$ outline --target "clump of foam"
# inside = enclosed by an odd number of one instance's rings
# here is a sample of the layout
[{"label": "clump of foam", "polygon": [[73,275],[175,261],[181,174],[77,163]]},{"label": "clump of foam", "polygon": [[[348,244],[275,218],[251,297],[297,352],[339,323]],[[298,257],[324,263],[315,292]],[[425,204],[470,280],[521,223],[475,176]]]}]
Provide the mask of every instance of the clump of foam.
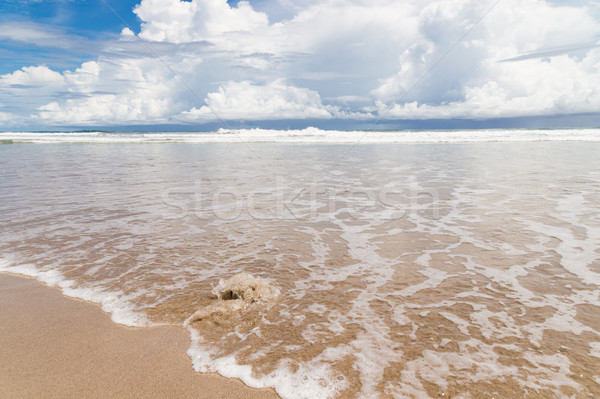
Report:
[{"label": "clump of foam", "polygon": [[217,296],[217,301],[197,311],[186,320],[183,324],[186,326],[193,322],[208,319],[214,316],[221,316],[243,311],[253,305],[263,305],[269,308],[277,299],[280,292],[278,288],[270,285],[264,281],[247,273],[239,273],[228,279],[221,279],[216,287],[211,292]]},{"label": "clump of foam", "polygon": [[212,291],[220,300],[241,300],[246,303],[253,303],[257,302],[270,303],[278,298],[279,293],[279,289],[271,286],[259,278],[254,277],[247,273],[239,273],[227,280],[221,279],[216,287]]}]

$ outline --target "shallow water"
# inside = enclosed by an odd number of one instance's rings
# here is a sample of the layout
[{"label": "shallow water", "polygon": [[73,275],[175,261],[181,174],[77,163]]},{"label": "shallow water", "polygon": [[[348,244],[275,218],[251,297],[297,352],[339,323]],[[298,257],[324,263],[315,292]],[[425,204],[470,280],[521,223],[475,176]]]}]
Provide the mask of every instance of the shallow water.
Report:
[{"label": "shallow water", "polygon": [[[100,303],[116,322],[132,325],[167,324],[187,325],[194,340],[189,352],[194,368],[240,378],[252,386],[273,386],[286,398],[351,397],[532,397],[599,397],[600,393],[600,165],[600,142],[479,143],[342,145],[273,143],[133,144],[0,144],[0,269],[37,276],[41,281],[62,286],[64,293]],[[248,300],[218,290],[241,271],[256,277],[272,291]]]}]

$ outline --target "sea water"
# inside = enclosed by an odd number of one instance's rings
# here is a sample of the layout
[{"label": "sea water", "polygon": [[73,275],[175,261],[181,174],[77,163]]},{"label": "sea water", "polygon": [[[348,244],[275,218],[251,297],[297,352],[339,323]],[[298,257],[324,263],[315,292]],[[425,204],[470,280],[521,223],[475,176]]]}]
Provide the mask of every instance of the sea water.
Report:
[{"label": "sea water", "polygon": [[0,270],[34,276],[72,296],[99,303],[119,323],[138,326],[175,325],[188,329],[193,340],[188,353],[196,371],[215,371],[257,387],[273,386],[283,398],[408,397],[600,397],[600,160],[600,130],[551,130],[419,132],[328,132],[310,129],[300,131],[222,131],[210,133],[0,133],[0,156]]}]

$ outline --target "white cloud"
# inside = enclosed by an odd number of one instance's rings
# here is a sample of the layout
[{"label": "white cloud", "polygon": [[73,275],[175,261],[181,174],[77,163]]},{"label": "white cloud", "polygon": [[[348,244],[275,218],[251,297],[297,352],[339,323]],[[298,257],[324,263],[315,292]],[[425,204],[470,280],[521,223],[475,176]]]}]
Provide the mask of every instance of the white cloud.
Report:
[{"label": "white cloud", "polygon": [[135,34],[130,28],[126,27],[122,29],[121,34],[122,36],[126,38],[130,38],[135,36]]},{"label": "white cloud", "polygon": [[0,84],[7,87],[16,86],[29,86],[33,85],[38,86],[52,86],[61,85],[64,83],[64,79],[62,75],[52,70],[45,66],[35,66],[30,67],[25,67],[12,73],[3,75],[0,76]]},{"label": "white cloud", "polygon": [[135,95],[96,95],[82,100],[68,100],[62,104],[54,102],[38,107],[39,119],[52,125],[72,124],[77,125],[100,124],[111,124],[115,122],[144,124],[159,121],[167,121],[163,117],[166,109],[170,107],[169,99],[146,98]]},{"label": "white cloud", "polygon": [[54,29],[31,23],[15,22],[2,22],[0,25],[0,39],[7,39],[25,42],[35,42],[46,41],[49,39],[57,39],[56,29]]},{"label": "white cloud", "polygon": [[57,48],[70,51],[88,51],[96,47],[96,42],[87,38],[68,33],[64,28],[36,23],[23,21],[6,21],[0,23],[0,40],[8,40],[43,47]]},{"label": "white cloud", "polygon": [[386,117],[407,119],[432,118],[483,118],[578,113],[597,112],[600,105],[600,72],[600,49],[589,53],[582,62],[565,56],[555,57],[548,61],[530,60],[514,63],[494,64],[496,78],[483,84],[465,88],[464,99],[439,105],[420,104],[413,102],[386,107],[383,103],[378,103],[380,113]]},{"label": "white cloud", "polygon": [[323,105],[318,92],[286,85],[280,81],[276,81],[263,85],[255,85],[247,81],[240,82],[228,82],[221,86],[217,92],[209,93],[206,99],[206,106],[189,110],[182,113],[182,118],[191,121],[203,121],[213,119],[217,116],[224,119],[256,120],[267,119],[302,119],[307,118],[328,119],[340,114],[339,110],[335,107]]},{"label": "white cloud", "polygon": [[144,0],[133,10],[143,22],[140,37],[147,40],[160,41],[167,41],[173,43],[179,43],[203,40],[231,32],[251,32],[268,26],[268,18],[266,14],[255,11],[247,1],[240,1],[236,7],[230,7],[226,0],[194,0],[190,1],[170,0]]},{"label": "white cloud", "polygon": [[[595,112],[599,106],[600,86],[594,76],[598,76],[597,51],[589,43],[590,39],[600,35],[600,23],[589,15],[586,8],[554,7],[543,1],[519,2],[515,0],[505,0],[496,7],[467,34],[463,41],[455,42],[490,5],[471,0],[431,2],[421,13],[420,31],[423,38],[400,55],[398,73],[382,80],[382,84],[370,93],[377,99],[381,115],[386,118],[417,118],[474,117],[479,118],[505,116],[539,115],[557,113]],[[580,58],[559,54],[551,59],[532,59],[526,62],[498,63],[502,60],[559,46],[575,48],[577,43],[587,43],[586,53]]]},{"label": "white cloud", "polygon": [[22,122],[20,117],[16,115],[10,113],[4,112],[0,112],[0,122],[5,129],[7,127],[18,126],[18,122]]},{"label": "white cloud", "polygon": [[67,83],[71,84],[71,90],[76,91],[90,91],[97,82],[100,76],[100,65],[94,61],[90,61],[82,64],[81,67],[76,69],[75,72],[67,71],[64,72],[64,77]]},{"label": "white cloud", "polygon": [[[600,107],[600,41],[600,7],[592,1],[562,2],[555,0],[503,0],[481,19],[493,3],[470,0],[418,0],[406,3],[395,0],[264,0],[260,12],[243,0],[233,7],[224,0],[142,0],[134,11],[143,22],[138,36],[125,27],[117,40],[109,41],[99,56],[65,72],[42,66],[25,67],[0,77],[0,102],[12,104],[11,112],[50,124],[110,124],[214,121],[220,119],[247,120],[301,118],[371,118],[378,110],[380,118],[478,118],[565,113],[596,112]],[[12,24],[10,32],[2,31],[0,38],[30,43],[44,43],[46,31],[54,41],[65,32],[35,24]],[[270,23],[268,2],[277,2],[278,15],[290,15]],[[518,58],[512,62],[499,61]]]},{"label": "white cloud", "polygon": [[55,72],[44,66],[24,68],[20,71],[1,77],[0,84],[5,83],[26,82],[21,84],[36,84],[45,88],[47,94],[34,96],[38,103],[30,104],[34,109],[33,122],[51,125],[83,125],[129,123],[144,124],[148,123],[167,122],[171,116],[180,112],[184,105],[178,104],[176,99],[178,91],[172,75],[161,66],[150,60],[144,59],[125,59],[117,63],[97,61],[86,62],[73,71]]},{"label": "white cloud", "polygon": [[[67,92],[73,93],[73,97],[62,101],[55,101],[41,105],[37,108],[39,120],[47,124],[60,125],[71,124],[80,125],[126,123],[146,124],[168,121],[170,116],[181,108],[174,98],[176,91],[172,89],[174,82],[161,68],[150,68],[141,60],[132,60],[116,65],[112,65],[93,62],[86,63],[74,71],[63,72]],[[124,83],[124,87],[115,91],[119,83]]]}]

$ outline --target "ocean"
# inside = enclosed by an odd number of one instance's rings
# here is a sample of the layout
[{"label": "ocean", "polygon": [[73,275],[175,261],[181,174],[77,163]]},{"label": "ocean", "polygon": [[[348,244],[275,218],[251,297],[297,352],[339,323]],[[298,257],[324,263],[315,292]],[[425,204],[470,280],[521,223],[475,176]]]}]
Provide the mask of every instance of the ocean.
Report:
[{"label": "ocean", "polygon": [[213,371],[255,387],[274,387],[282,398],[358,398],[499,397],[503,398],[600,397],[600,129],[346,132],[309,129],[294,131],[245,130],[196,133],[0,132],[0,270],[29,276],[62,289],[63,294],[99,303],[115,322],[132,326],[175,325],[188,330],[192,339],[188,352],[191,367],[200,372]]}]

